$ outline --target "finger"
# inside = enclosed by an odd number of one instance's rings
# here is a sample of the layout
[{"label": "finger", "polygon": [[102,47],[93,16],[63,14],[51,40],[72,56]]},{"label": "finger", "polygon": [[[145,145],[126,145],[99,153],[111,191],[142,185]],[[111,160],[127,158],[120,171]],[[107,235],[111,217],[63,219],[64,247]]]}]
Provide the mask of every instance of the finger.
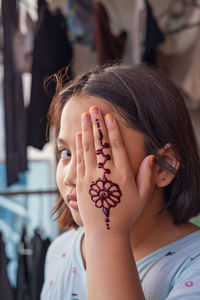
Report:
[{"label": "finger", "polygon": [[95,150],[93,133],[92,128],[91,118],[89,113],[86,112],[81,115],[82,137],[82,141],[83,155],[85,162],[85,168],[89,169],[93,168],[93,170],[96,166],[97,162],[96,158],[96,154]]},{"label": "finger", "polygon": [[97,157],[97,166],[100,168],[106,168],[106,171],[108,171],[109,164],[111,163],[111,150],[106,126],[104,120],[104,119],[99,109],[95,106],[94,106],[90,108],[90,110],[93,128],[94,143],[96,151]]},{"label": "finger", "polygon": [[77,167],[77,178],[83,178],[83,177],[85,173],[85,166],[83,154],[82,141],[82,135],[81,133],[77,133],[76,136],[76,151]]},{"label": "finger", "polygon": [[139,169],[136,181],[137,186],[140,199],[144,200],[142,201],[147,201],[152,189],[153,185],[153,180],[152,182],[153,174],[153,165],[155,157],[154,155],[150,155],[146,157],[145,157]]},{"label": "finger", "polygon": [[106,114],[105,118],[105,122],[107,127],[108,134],[111,148],[112,156],[113,161],[114,165],[120,167],[118,168],[124,170],[122,169],[128,170],[130,169],[130,165],[128,159],[128,158],[124,144],[119,128],[115,119],[113,115],[111,114]]}]

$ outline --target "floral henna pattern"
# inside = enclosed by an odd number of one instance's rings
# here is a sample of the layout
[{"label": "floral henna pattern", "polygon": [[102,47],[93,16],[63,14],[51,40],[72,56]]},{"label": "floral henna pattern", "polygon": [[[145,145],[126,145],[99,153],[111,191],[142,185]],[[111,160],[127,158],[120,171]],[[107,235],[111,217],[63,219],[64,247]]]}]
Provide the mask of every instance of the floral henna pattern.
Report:
[{"label": "floral henna pattern", "polygon": [[103,176],[102,178],[98,178],[95,182],[91,182],[90,185],[89,193],[91,197],[91,200],[96,204],[94,205],[98,208],[102,208],[102,210],[106,217],[105,220],[107,229],[110,229],[109,223],[110,221],[109,217],[110,215],[110,211],[111,207],[115,207],[120,201],[120,198],[122,194],[118,184],[114,183],[106,178],[106,174],[110,174],[111,173],[110,169],[106,169],[105,167],[105,163],[109,160],[111,159],[110,155],[104,153],[104,149],[108,148],[110,147],[108,143],[103,143],[103,135],[100,129],[99,123],[97,118],[96,122],[98,130],[98,138],[100,142],[100,144],[102,148],[97,150],[96,153],[97,155],[101,155],[104,160],[103,162],[98,163],[98,168],[102,168],[103,170]]},{"label": "floral henna pattern", "polygon": [[121,196],[121,192],[119,189],[118,185],[113,183],[113,182],[108,180],[105,182],[100,179],[98,179],[95,183],[91,183],[91,189],[90,193],[92,201],[95,202],[95,206],[99,208],[104,207],[102,208],[108,209],[112,207],[115,207],[120,201],[119,197]]}]

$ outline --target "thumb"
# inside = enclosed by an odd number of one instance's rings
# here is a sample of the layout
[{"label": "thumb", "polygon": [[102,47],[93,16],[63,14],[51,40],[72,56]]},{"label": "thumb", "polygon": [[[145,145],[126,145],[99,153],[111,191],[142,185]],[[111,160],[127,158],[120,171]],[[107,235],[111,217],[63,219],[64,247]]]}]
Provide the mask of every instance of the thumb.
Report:
[{"label": "thumb", "polygon": [[138,192],[140,199],[147,200],[152,188],[153,167],[155,156],[153,155],[147,155],[142,162],[140,167],[138,173],[136,180],[136,184],[138,189]]}]

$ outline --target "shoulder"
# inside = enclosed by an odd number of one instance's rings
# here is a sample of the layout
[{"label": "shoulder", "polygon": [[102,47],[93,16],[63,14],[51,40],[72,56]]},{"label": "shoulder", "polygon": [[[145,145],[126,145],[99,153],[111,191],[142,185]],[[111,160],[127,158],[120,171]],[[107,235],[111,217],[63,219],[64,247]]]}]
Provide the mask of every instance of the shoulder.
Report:
[{"label": "shoulder", "polygon": [[192,299],[199,299],[200,291],[200,284],[199,286],[200,278],[200,251],[196,251],[196,253],[194,253],[188,257],[188,259],[184,261],[183,265],[181,266],[180,267],[175,276],[173,279],[171,287],[171,291],[168,298],[166,299],[179,299],[183,300]]},{"label": "shoulder", "polygon": [[[183,270],[193,266],[195,262],[198,262],[198,268],[200,268],[199,260],[200,256],[200,230],[197,231],[192,233],[179,240],[178,240],[170,245],[168,249],[171,250],[166,254],[168,257],[168,263],[171,261],[173,266],[174,263],[174,268],[176,268],[176,275],[181,274]],[[171,255],[171,259],[170,258]]]},{"label": "shoulder", "polygon": [[[180,266],[179,265],[179,269],[176,273],[176,274],[175,278],[178,279],[183,276],[187,273],[193,271],[191,272],[196,272],[198,269],[198,274],[200,279],[200,230],[199,230],[188,236],[187,244],[183,247],[177,253],[182,260],[182,262]],[[184,246],[184,244],[182,245],[179,246]]]},{"label": "shoulder", "polygon": [[190,299],[188,298],[184,298],[183,296],[192,293],[191,295],[200,295],[200,287],[199,283],[200,279],[200,229],[194,233],[188,236],[188,242],[186,246],[181,249],[177,253],[179,256],[180,261],[177,268],[175,275],[172,281],[171,287],[172,289],[171,293],[174,297],[177,294],[182,293],[182,300],[183,299]]},{"label": "shoulder", "polygon": [[70,249],[71,248],[78,237],[83,234],[83,229],[84,228],[80,227],[77,229],[72,229],[65,232],[58,236],[51,244],[48,249],[47,254],[46,261],[51,260],[51,258],[57,256],[58,253],[63,252]]},{"label": "shoulder", "polygon": [[[196,231],[160,249],[151,254],[137,263],[140,278],[146,298],[151,299],[178,299],[176,300],[190,299],[191,294],[193,298],[191,299],[199,299],[200,291],[200,284],[199,286],[200,278],[200,231]],[[194,293],[199,296],[196,298],[193,297]]]},{"label": "shoulder", "polygon": [[184,238],[180,239],[177,243],[177,245],[176,245],[179,251],[179,252],[187,257],[199,256],[200,254],[200,230],[198,230],[188,235]]}]

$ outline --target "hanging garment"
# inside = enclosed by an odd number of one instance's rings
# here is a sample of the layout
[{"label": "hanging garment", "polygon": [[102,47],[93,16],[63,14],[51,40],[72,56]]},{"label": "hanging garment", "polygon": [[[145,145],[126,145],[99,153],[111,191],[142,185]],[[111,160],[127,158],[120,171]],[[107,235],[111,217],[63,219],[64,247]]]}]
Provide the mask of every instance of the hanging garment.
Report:
[{"label": "hanging garment", "polygon": [[[70,64],[72,60],[72,48],[67,37],[67,31],[65,19],[58,10],[55,14],[50,13],[46,4],[45,1],[39,0],[39,18],[36,29],[36,34],[34,44],[33,58],[31,96],[30,103],[27,112],[27,143],[41,150],[46,142],[46,136],[47,114],[51,99],[47,94],[43,87],[43,82],[45,78],[47,78]],[[50,86],[49,93],[51,90],[51,98],[55,91],[55,83],[52,82]],[[68,72],[69,80],[71,77],[71,68],[69,68]]]},{"label": "hanging garment", "polygon": [[34,22],[36,22],[38,19],[38,15],[37,0],[19,0],[17,1],[18,15],[18,27],[19,31],[23,34],[26,34],[28,31],[27,24],[27,16]]},{"label": "hanging garment", "polygon": [[6,299],[10,300],[14,300],[14,292],[12,288],[8,279],[7,272],[7,265],[8,261],[5,255],[5,248],[1,232],[0,233],[0,300],[4,300]]},{"label": "hanging garment", "polygon": [[4,101],[5,120],[6,142],[6,156],[7,178],[7,184],[10,185],[18,180],[18,173],[27,170],[26,143],[26,122],[21,75],[16,69],[14,64],[13,53],[13,37],[15,33],[16,29],[16,0],[2,0],[2,16],[4,36],[4,95],[3,93]]},{"label": "hanging garment", "polygon": [[200,105],[200,85],[199,83],[200,73],[200,8],[192,1],[184,2],[186,1],[174,1],[166,0],[164,5],[158,0],[151,0],[159,25],[165,36],[165,42],[159,46],[159,50],[157,54],[158,62],[158,66],[183,92],[186,102],[191,109],[197,109]]},{"label": "hanging garment", "polygon": [[150,65],[155,65],[157,64],[156,59],[156,50],[159,45],[164,42],[164,36],[158,25],[157,21],[154,16],[152,9],[148,1],[144,1],[146,2],[147,13],[146,26],[146,34],[144,44],[144,52],[142,57],[142,61]]},{"label": "hanging garment", "polygon": [[184,1],[172,1],[166,0],[164,8],[161,4],[162,9],[159,6],[158,0],[156,0],[154,10],[157,16],[157,20],[161,29],[165,36],[165,42],[159,48],[161,52],[165,55],[176,56],[181,55],[185,53],[189,50],[194,47],[198,39],[199,34],[200,18],[200,9],[193,4],[191,0],[187,3]]},{"label": "hanging garment", "polygon": [[171,81],[173,81],[180,90],[182,90],[185,100],[187,104],[190,109],[198,109],[200,106],[200,29],[199,31],[199,36],[196,43],[194,47],[183,53],[178,55],[164,55],[160,50],[157,54],[158,64],[158,68],[169,77]]},{"label": "hanging garment", "polygon": [[50,244],[49,239],[42,239],[38,230],[35,230],[35,236],[31,239],[26,236],[26,231],[24,227],[22,235],[22,238],[18,248],[19,255],[18,264],[17,284],[16,295],[16,300],[39,300],[42,287],[44,279],[44,266],[46,254],[48,248]]},{"label": "hanging garment", "polygon": [[95,44],[95,48],[97,52],[100,65],[104,65],[105,63],[112,62],[119,62],[122,58],[124,53],[126,38],[127,38],[127,34],[125,31],[121,31],[120,35],[118,36],[114,36],[111,32],[109,24],[109,20],[105,7],[100,2],[96,2],[94,6],[94,22]]},{"label": "hanging garment", "polygon": [[15,64],[17,71],[22,73],[27,72],[31,72],[32,66],[33,45],[34,37],[35,25],[38,18],[36,0],[19,0],[17,9],[18,13],[18,22],[17,29],[15,33],[13,42],[14,58]]},{"label": "hanging garment", "polygon": [[20,33],[22,32],[17,31],[14,37],[13,44],[14,55],[14,59],[16,67],[17,70],[22,73],[29,72],[30,74],[32,67],[33,46],[34,32],[34,24],[31,19],[27,15],[27,30],[26,34]]},{"label": "hanging garment", "polygon": [[142,62],[142,58],[144,51],[146,31],[147,11],[145,0],[135,0],[134,2],[133,15],[133,27],[131,32],[132,44],[132,60],[134,64],[138,64]]},{"label": "hanging garment", "polygon": [[64,16],[66,16],[67,13],[67,9],[66,0],[48,0],[48,7],[51,12],[54,12],[59,9]]},{"label": "hanging garment", "polygon": [[68,0],[67,3],[67,22],[68,26],[69,36],[71,42],[77,42],[85,45],[89,45],[92,49],[94,44],[93,23],[93,4],[94,0]]}]

